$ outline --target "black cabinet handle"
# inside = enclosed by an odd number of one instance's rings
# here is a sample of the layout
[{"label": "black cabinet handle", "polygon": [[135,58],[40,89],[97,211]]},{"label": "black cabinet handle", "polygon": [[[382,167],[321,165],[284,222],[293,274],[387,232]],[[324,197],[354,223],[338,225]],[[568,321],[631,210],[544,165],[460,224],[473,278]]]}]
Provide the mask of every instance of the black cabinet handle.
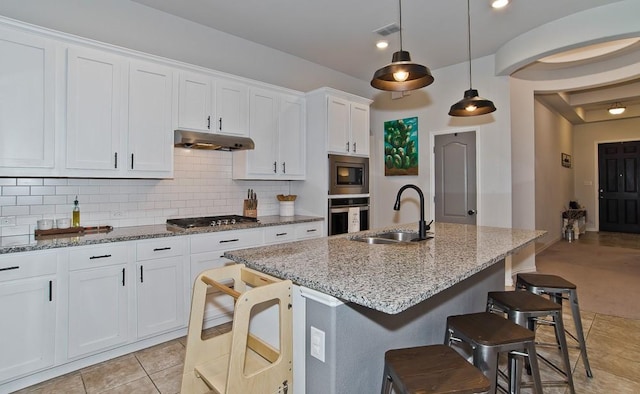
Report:
[{"label": "black cabinet handle", "polygon": [[9,267],[6,267],[0,268],[0,271],[4,271],[15,270],[21,268],[18,266],[13,266]]},{"label": "black cabinet handle", "polygon": [[227,240],[222,240],[218,242],[220,243],[225,243],[236,242],[240,240],[238,239],[231,239]]},{"label": "black cabinet handle", "polygon": [[118,155],[116,151],[114,154],[114,168],[117,169],[118,167]]},{"label": "black cabinet handle", "polygon": [[125,286],[125,268],[123,268],[122,271],[122,285]]},{"label": "black cabinet handle", "polygon": [[283,174],[286,174],[286,162],[283,162],[282,165]]},{"label": "black cabinet handle", "polygon": [[356,148],[356,142],[354,142],[353,145],[353,151],[355,154],[357,149]]},{"label": "black cabinet handle", "polygon": [[310,229],[306,230],[307,233],[314,232],[318,230],[316,229]]},{"label": "black cabinet handle", "polygon": [[111,254],[108,254],[106,255],[92,256],[89,258],[90,260],[95,259],[108,258],[112,256]]},{"label": "black cabinet handle", "polygon": [[207,119],[207,129],[210,129],[211,123],[211,116],[208,116]]},{"label": "black cabinet handle", "polygon": [[131,157],[131,169],[134,169],[134,155],[132,152]]},{"label": "black cabinet handle", "polygon": [[350,143],[348,142],[346,142],[346,152],[349,152],[350,150]]},{"label": "black cabinet handle", "polygon": [[50,279],[49,284],[49,301],[52,302],[52,282]]},{"label": "black cabinet handle", "polygon": [[153,251],[160,251],[169,250],[172,248],[170,247],[163,247],[161,248],[154,248]]},{"label": "black cabinet handle", "polygon": [[277,233],[276,236],[283,236],[289,234],[285,232],[283,233]]},{"label": "black cabinet handle", "polygon": [[222,119],[220,116],[219,121],[219,130],[222,131]]},{"label": "black cabinet handle", "polygon": [[140,282],[142,283],[144,282],[143,275],[143,267],[141,264],[140,269]]},{"label": "black cabinet handle", "polygon": [[277,173],[277,161],[274,161],[273,166],[274,167],[273,172],[276,173]]}]

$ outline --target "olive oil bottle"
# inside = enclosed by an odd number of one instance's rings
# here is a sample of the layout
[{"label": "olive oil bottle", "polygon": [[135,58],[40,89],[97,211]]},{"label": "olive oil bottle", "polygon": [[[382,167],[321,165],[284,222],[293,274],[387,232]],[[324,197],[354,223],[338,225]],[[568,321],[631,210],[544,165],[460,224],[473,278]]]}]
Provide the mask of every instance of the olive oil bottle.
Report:
[{"label": "olive oil bottle", "polygon": [[72,227],[76,227],[80,226],[80,211],[79,204],[77,196],[76,195],[76,199],[74,201],[74,207],[72,213]]}]

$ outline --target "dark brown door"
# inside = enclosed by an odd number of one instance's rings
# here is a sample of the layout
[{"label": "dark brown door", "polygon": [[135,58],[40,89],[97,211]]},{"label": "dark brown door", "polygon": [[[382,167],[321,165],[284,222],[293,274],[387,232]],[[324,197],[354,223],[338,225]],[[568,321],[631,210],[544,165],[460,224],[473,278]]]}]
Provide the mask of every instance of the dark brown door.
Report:
[{"label": "dark brown door", "polygon": [[640,233],[640,219],[639,215],[640,197],[640,141],[632,141],[628,142],[598,144],[599,196],[599,230],[604,231],[626,232],[631,233]]}]

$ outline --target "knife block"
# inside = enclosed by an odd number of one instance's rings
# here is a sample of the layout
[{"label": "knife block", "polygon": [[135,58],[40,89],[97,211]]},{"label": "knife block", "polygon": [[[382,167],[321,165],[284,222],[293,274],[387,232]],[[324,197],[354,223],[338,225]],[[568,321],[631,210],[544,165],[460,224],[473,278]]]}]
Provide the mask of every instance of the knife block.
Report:
[{"label": "knife block", "polygon": [[256,218],[257,216],[257,205],[258,201],[256,200],[252,200],[246,199],[244,200],[243,209],[243,216],[251,217]]}]

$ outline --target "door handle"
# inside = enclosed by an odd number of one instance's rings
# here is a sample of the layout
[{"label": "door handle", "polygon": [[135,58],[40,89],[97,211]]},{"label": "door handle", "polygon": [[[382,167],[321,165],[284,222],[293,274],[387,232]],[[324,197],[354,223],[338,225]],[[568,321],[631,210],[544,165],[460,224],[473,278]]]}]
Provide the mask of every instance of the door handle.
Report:
[{"label": "door handle", "polygon": [[473,210],[468,210],[468,215],[471,215],[469,216],[476,214],[477,212],[478,211],[471,209]]}]

